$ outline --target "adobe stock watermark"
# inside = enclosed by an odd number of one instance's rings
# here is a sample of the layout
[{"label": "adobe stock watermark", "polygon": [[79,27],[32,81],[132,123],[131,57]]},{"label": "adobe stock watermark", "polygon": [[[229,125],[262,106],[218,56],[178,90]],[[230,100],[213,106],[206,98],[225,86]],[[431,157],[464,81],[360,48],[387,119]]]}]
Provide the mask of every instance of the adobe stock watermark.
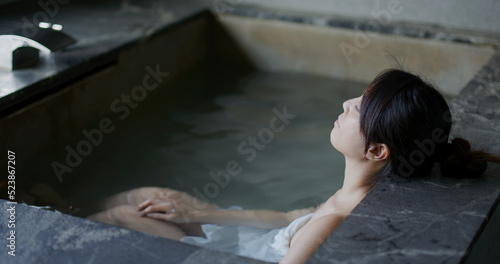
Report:
[{"label": "adobe stock watermark", "polygon": [[[415,168],[421,165],[425,162],[426,158],[432,156],[436,151],[437,145],[444,143],[448,141],[448,136],[442,128],[434,128],[431,132],[430,137],[422,140],[415,139],[414,142],[417,148],[412,150],[409,154],[408,159],[400,155],[397,158],[400,163],[398,167],[397,171],[401,176],[405,177],[409,177],[415,172]],[[452,122],[451,110],[447,110],[443,115],[443,120],[448,123]]]},{"label": "adobe stock watermark", "polygon": [[[114,131],[116,127],[110,118],[102,118],[98,123],[98,127],[88,130],[84,128],[81,132],[84,138],[78,142],[75,146],[66,145],[65,149],[67,152],[65,159],[62,163],[54,160],[51,164],[52,169],[60,182],[63,182],[63,176],[74,171],[74,169],[82,163],[84,157],[88,157],[93,151],[97,147],[103,142],[105,135],[108,135]],[[119,115],[118,119],[122,121],[126,119],[132,110],[138,107],[139,103],[143,102],[147,97],[149,93],[158,87],[163,81],[163,79],[169,76],[170,72],[162,72],[158,63],[154,69],[149,65],[144,68],[147,73],[143,78],[142,84],[131,88],[129,93],[122,93],[119,98],[112,101],[110,105],[110,110],[114,113]]]},{"label": "adobe stock watermark", "polygon": [[54,18],[59,12],[61,7],[69,3],[71,0],[40,0],[36,3],[40,6],[41,10],[33,14],[33,15],[30,19],[25,16],[24,15],[21,19],[23,23],[21,31],[23,35],[29,38],[33,37],[37,34],[39,29],[38,25],[42,22],[49,22],[49,18]]},{"label": "adobe stock watermark", "polygon": [[224,20],[224,16],[227,12],[231,12],[238,6],[245,1],[243,0],[214,0],[213,3],[213,8],[215,9],[220,20]]},{"label": "adobe stock watermark", "polygon": [[382,26],[387,26],[392,20],[392,15],[398,14],[402,12],[404,8],[399,0],[389,0],[385,9],[381,10],[380,8],[380,1],[376,0],[374,3],[374,9],[370,13],[373,20],[365,24],[363,32],[359,29],[355,29],[355,33],[353,37],[352,43],[343,41],[339,44],[339,48],[340,48],[347,62],[350,63],[352,62],[351,55],[362,53],[362,49],[366,48],[371,42],[374,37],[378,36]]},{"label": "adobe stock watermark", "polygon": [[[282,132],[290,122],[297,115],[289,113],[285,105],[281,111],[276,108],[272,109],[273,115],[270,120],[268,126],[259,130],[257,134],[248,136],[247,139],[239,143],[237,149],[238,154],[242,156],[247,163],[253,162],[260,152],[265,150],[267,146],[273,142],[276,134]],[[232,159],[225,163],[225,170],[213,171],[208,172],[211,180],[205,184],[201,190],[195,187],[192,190],[194,194],[192,204],[196,209],[201,210],[205,209],[209,204],[210,199],[216,198],[220,193],[220,191],[228,186],[232,177],[240,175],[243,171],[243,167],[242,164],[234,159]],[[190,222],[189,212],[187,212],[182,206],[176,209],[181,215],[185,222]]]},{"label": "adobe stock watermark", "polygon": [[[237,146],[237,153],[245,158],[244,159],[247,163],[251,163],[257,157],[258,153],[266,149],[267,145],[271,144],[275,138],[275,134],[283,131],[286,126],[290,124],[290,120],[294,119],[297,115],[288,113],[286,105],[281,111],[275,107],[272,111],[273,115],[269,122],[269,126],[260,129],[256,135],[249,136]],[[209,199],[214,199],[219,195],[220,191],[228,186],[231,176],[238,176],[243,170],[241,164],[233,159],[226,163],[225,170],[217,171],[210,171],[209,174],[212,180],[204,185],[203,190],[199,190],[198,188],[193,188],[193,193],[195,194],[195,198],[208,203]],[[208,205],[204,204],[194,204],[199,209],[203,209]]]},{"label": "adobe stock watermark", "polygon": [[417,145],[418,149],[415,149],[410,152],[408,159],[400,155],[397,158],[400,162],[398,169],[399,174],[404,177],[408,177],[415,172],[415,168],[421,165],[425,162],[426,158],[434,154],[436,150],[436,144],[440,144],[446,142],[448,139],[448,137],[444,130],[440,128],[435,128],[431,133],[431,137],[420,141],[417,139],[413,142]]}]

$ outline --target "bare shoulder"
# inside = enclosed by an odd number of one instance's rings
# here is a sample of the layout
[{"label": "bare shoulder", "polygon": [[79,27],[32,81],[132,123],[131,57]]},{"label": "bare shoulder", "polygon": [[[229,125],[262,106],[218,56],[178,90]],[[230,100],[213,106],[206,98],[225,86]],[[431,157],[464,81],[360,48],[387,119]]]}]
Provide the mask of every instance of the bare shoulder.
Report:
[{"label": "bare shoulder", "polygon": [[281,263],[304,263],[321,245],[337,227],[343,220],[346,216],[335,213],[330,213],[319,216],[316,218],[313,216],[310,221],[295,234],[290,244],[290,249],[289,251]]},{"label": "bare shoulder", "polygon": [[317,219],[324,216],[328,216],[329,214],[329,218],[335,218],[339,216],[344,216],[348,214],[347,208],[343,208],[345,207],[341,205],[340,206],[338,201],[333,197],[329,199],[324,203],[319,206],[314,215],[312,220]]},{"label": "bare shoulder", "polygon": [[323,204],[318,209],[319,212],[318,215],[337,214],[341,215],[346,216],[356,207],[365,195],[365,194],[361,195],[357,194],[352,194],[340,196],[336,194],[331,197]]},{"label": "bare shoulder", "polygon": [[290,245],[291,246],[300,240],[308,240],[308,237],[315,238],[327,237],[343,220],[347,216],[333,205],[327,202],[318,209],[307,223],[300,229],[297,232],[292,238]]},{"label": "bare shoulder", "polygon": [[297,232],[292,238],[290,246],[300,240],[308,236],[304,234],[309,234],[314,233],[314,236],[318,237],[318,233],[326,233],[327,237],[338,225],[345,218],[348,213],[344,210],[338,206],[336,200],[332,197],[324,203],[319,206],[307,224],[306,224],[300,229]]},{"label": "bare shoulder", "polygon": [[297,232],[292,238],[290,245],[290,249],[284,258],[281,263],[304,263],[321,245],[340,224],[359,202],[362,197],[361,195],[352,194],[348,195],[337,192],[324,203],[319,206],[309,221],[301,228]]}]

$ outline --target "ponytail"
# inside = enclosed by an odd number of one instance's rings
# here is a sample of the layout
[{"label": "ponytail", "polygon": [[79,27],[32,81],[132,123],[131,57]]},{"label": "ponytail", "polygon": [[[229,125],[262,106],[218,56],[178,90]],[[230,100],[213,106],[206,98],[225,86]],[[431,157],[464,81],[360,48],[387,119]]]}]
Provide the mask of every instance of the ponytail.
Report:
[{"label": "ponytail", "polygon": [[500,158],[487,152],[476,150],[472,152],[470,143],[466,140],[458,137],[453,139],[451,143],[447,144],[442,152],[440,159],[437,160],[441,165],[440,169],[443,176],[457,178],[478,178],[483,174],[487,167],[487,161],[490,161],[500,163]]}]

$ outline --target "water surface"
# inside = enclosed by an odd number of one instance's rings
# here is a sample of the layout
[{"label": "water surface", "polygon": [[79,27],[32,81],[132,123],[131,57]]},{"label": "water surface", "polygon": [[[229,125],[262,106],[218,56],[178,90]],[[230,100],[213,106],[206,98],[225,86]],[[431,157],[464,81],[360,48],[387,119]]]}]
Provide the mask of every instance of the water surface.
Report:
[{"label": "water surface", "polygon": [[[147,98],[122,121],[114,117],[116,128],[70,176],[78,188],[67,194],[73,200],[84,200],[106,196],[123,190],[145,186],[166,186],[193,194],[200,193],[211,201],[224,206],[237,205],[247,208],[262,208],[278,210],[286,210],[319,205],[342,186],[344,165],[343,156],[332,147],[329,140],[329,135],[337,117],[342,111],[342,103],[347,99],[361,95],[367,85],[303,74],[255,72],[242,75],[207,73],[187,75],[174,82],[167,83],[149,94]],[[287,114],[296,116],[285,124],[276,117],[286,109]],[[229,176],[218,182],[209,174],[225,170]],[[237,163],[237,171],[231,175],[226,171],[228,162],[232,167]],[[257,143],[252,143],[250,138],[255,136]]]}]

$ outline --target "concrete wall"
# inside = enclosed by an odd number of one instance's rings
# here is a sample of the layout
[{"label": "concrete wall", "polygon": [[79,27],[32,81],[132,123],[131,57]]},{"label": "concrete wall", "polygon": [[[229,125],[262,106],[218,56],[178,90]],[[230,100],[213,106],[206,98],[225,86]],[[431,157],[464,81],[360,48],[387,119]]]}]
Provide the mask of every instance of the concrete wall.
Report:
[{"label": "concrete wall", "polygon": [[381,12],[383,10],[388,10],[388,4],[394,4],[400,1],[400,12],[392,16],[393,21],[401,21],[436,24],[448,27],[481,31],[500,33],[500,1],[496,0],[478,0],[474,1],[464,0],[442,0],[438,1],[428,0],[376,0],[372,1],[362,0],[214,0],[214,6],[219,1],[226,2],[234,8],[236,8],[240,5],[256,5],[269,8],[273,8],[340,15],[361,18],[365,18],[372,19],[374,14]]},{"label": "concrete wall", "polygon": [[[395,56],[407,70],[420,75],[432,82],[444,93],[451,96],[457,95],[462,88],[466,85],[491,57],[494,52],[493,48],[486,46],[479,46],[428,39],[420,39],[394,35],[378,34],[363,40],[358,39],[359,33],[352,30],[271,20],[263,20],[226,14],[221,22],[229,34],[255,67],[261,70],[275,72],[287,71],[312,74],[327,77],[368,83],[383,69],[396,66],[395,60],[389,54]],[[357,51],[352,53],[348,50],[358,44],[363,44]]]}]

